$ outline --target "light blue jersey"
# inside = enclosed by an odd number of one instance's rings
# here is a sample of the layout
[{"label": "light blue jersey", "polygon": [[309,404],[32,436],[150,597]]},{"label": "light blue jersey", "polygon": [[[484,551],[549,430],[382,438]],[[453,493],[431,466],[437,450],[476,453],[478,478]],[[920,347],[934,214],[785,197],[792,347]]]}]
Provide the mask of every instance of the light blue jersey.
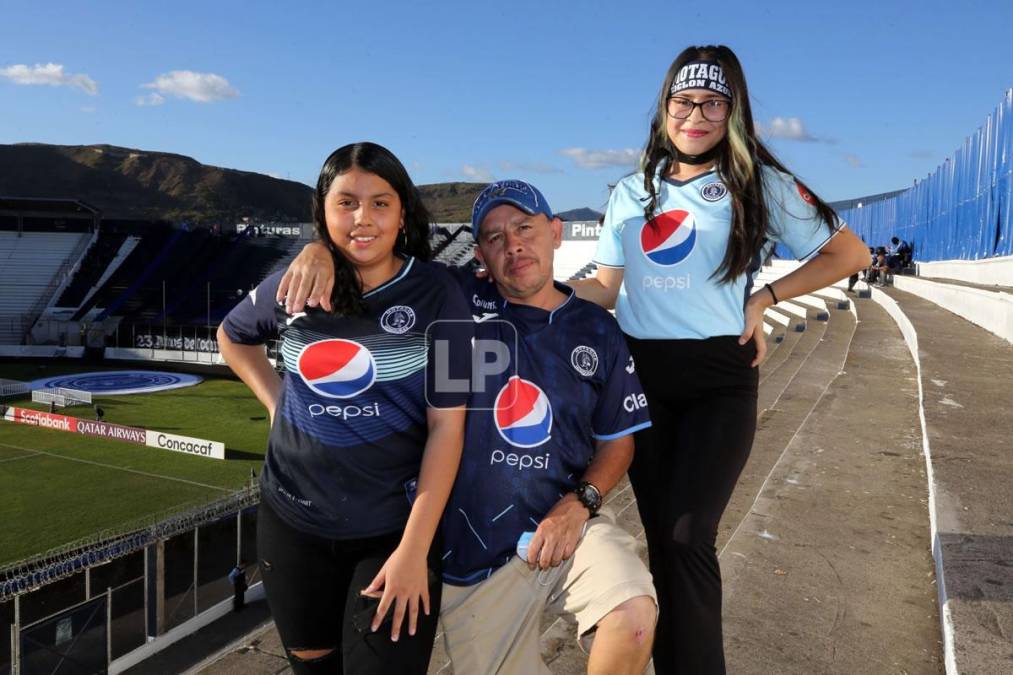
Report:
[{"label": "light blue jersey", "polygon": [[[752,286],[752,271],[741,275],[731,283],[721,283],[713,276],[723,260],[731,228],[732,201],[727,189],[714,170],[688,181],[660,180],[657,216],[646,222],[643,209],[647,201],[642,172],[620,180],[610,197],[594,261],[601,266],[624,268],[624,276],[616,306],[616,317],[623,331],[639,339],[694,339],[741,334],[744,328],[743,307]],[[766,255],[776,242],[781,242],[801,261],[813,256],[833,235],[810,202],[812,196],[791,176],[763,166],[766,202],[770,214],[769,241],[762,254]]]}]

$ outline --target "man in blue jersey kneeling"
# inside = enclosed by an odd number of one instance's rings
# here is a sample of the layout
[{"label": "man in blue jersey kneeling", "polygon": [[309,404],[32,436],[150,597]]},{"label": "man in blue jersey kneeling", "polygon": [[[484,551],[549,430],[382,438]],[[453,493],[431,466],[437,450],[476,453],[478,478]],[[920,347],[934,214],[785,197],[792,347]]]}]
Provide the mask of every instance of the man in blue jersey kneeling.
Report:
[{"label": "man in blue jersey kneeling", "polygon": [[635,539],[616,524],[612,514],[601,508],[604,496],[622,479],[633,457],[633,433],[650,425],[646,403],[623,336],[609,312],[577,298],[569,287],[553,281],[553,254],[561,243],[562,225],[537,189],[519,180],[493,182],[476,198],[472,222],[479,261],[485,265],[494,284],[462,269],[456,275],[474,308],[476,341],[504,345],[512,358],[504,371],[484,376],[482,391],[473,391],[460,470],[444,516],[444,590],[441,617],[447,651],[457,673],[550,673],[539,655],[540,619],[546,607],[575,619],[582,648],[589,649],[588,673],[643,673],[649,661],[657,611],[652,577],[637,555]]}]

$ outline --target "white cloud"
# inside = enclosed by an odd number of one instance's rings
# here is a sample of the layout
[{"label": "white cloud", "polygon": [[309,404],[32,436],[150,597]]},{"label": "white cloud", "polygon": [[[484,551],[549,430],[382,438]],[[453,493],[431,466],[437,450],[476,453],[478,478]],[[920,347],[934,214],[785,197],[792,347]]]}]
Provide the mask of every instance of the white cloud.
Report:
[{"label": "white cloud", "polygon": [[82,106],[80,109],[81,112],[91,114],[96,112],[97,111],[97,107],[93,106]]},{"label": "white cloud", "polygon": [[145,106],[157,106],[161,105],[165,102],[165,98],[161,95],[157,93],[153,93],[143,96],[138,96],[134,101],[136,105],[144,107]]},{"label": "white cloud", "polygon": [[461,169],[460,173],[472,180],[479,182],[492,182],[494,178],[488,168],[464,164]]},{"label": "white cloud", "polygon": [[98,94],[98,83],[85,74],[78,74],[66,73],[62,64],[49,63],[30,66],[21,64],[0,68],[0,77],[6,78],[19,85],[33,85],[66,86],[73,87],[93,96]]},{"label": "white cloud", "polygon": [[816,137],[809,133],[801,119],[796,117],[774,117],[769,124],[756,123],[757,131],[768,139],[777,139],[801,142],[810,142],[834,144],[835,140]]},{"label": "white cloud", "polygon": [[160,75],[152,82],[141,85],[142,87],[155,90],[160,99],[158,103],[148,102],[147,105],[157,105],[164,101],[165,96],[171,96],[201,103],[208,103],[236,97],[240,94],[224,77],[211,73],[202,73],[190,71],[172,71]]},{"label": "white cloud", "polygon": [[628,168],[635,166],[640,156],[640,151],[632,148],[621,149],[593,150],[577,147],[560,149],[559,154],[572,158],[578,168],[595,169],[614,166]]}]

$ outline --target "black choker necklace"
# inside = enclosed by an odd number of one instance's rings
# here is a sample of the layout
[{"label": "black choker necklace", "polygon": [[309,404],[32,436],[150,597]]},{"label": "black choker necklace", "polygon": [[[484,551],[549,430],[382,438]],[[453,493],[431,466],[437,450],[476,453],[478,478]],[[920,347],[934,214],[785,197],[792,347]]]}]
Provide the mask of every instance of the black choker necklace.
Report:
[{"label": "black choker necklace", "polygon": [[718,145],[716,145],[704,153],[697,155],[692,155],[680,152],[677,152],[677,160],[679,163],[691,165],[699,165],[708,163],[714,161],[718,153]]}]

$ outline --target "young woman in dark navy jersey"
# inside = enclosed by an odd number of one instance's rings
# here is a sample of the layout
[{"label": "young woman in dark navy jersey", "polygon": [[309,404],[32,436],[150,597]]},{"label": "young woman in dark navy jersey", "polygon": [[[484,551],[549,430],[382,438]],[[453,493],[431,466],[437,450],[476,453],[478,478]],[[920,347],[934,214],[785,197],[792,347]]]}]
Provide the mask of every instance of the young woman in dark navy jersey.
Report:
[{"label": "young woman in dark navy jersey", "polygon": [[[402,164],[387,150],[370,142],[338,148],[324,163],[314,195],[314,219],[319,237],[331,251],[337,275],[329,311],[314,308],[290,316],[274,299],[283,274],[272,274],[228,315],[218,333],[223,357],[266,407],[273,421],[261,482],[262,498],[258,521],[258,552],[269,604],[295,673],[426,673],[433,643],[440,600],[439,544],[434,537],[458,467],[463,440],[466,394],[438,392],[433,369],[441,365],[452,378],[468,378],[470,367],[471,312],[448,272],[428,262],[430,217]],[[285,376],[280,379],[267,360],[262,344],[280,334]],[[434,343],[448,340],[450,355],[469,355],[438,365]]]},{"label": "young woman in dark navy jersey", "polygon": [[[828,285],[867,265],[866,249],[825,203],[800,184],[772,155],[755,134],[745,79],[737,58],[727,47],[689,47],[674,60],[664,77],[639,172],[620,181],[611,194],[596,255],[598,270],[595,278],[571,283],[579,296],[616,311],[645,390],[654,426],[638,433],[630,475],[647,538],[651,570],[659,597],[659,619],[653,653],[656,673],[723,673],[720,572],[715,546],[718,523],[750,451],[756,426],[757,366],[764,357],[763,311],[772,304]],[[796,271],[751,295],[752,275],[777,241],[806,263]]]}]

